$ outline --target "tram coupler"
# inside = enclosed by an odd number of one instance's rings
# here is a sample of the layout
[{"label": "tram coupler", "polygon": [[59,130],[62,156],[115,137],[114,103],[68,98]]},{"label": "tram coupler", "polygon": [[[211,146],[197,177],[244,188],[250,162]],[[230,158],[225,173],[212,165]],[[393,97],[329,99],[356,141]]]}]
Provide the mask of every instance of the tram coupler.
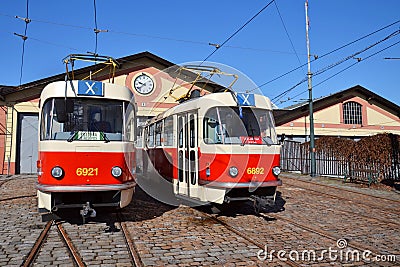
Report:
[{"label": "tram coupler", "polygon": [[91,206],[89,202],[85,202],[87,203],[82,206],[82,210],[80,210],[80,215],[81,215],[83,219],[83,223],[85,223],[85,219],[88,217],[92,217],[92,218],[96,217],[96,212]]},{"label": "tram coupler", "polygon": [[267,210],[269,208],[273,207],[275,204],[275,194],[272,196],[251,196],[250,198],[252,199],[253,203],[254,210],[256,214],[258,214],[263,211]]}]

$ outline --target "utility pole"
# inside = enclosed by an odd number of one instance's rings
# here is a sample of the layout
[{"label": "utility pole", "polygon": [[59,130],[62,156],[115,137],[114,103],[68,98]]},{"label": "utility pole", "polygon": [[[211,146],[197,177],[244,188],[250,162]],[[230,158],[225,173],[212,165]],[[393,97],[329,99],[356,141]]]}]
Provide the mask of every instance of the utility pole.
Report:
[{"label": "utility pole", "polygon": [[307,74],[308,78],[309,103],[309,109],[310,131],[310,143],[309,150],[310,148],[311,167],[310,176],[315,178],[316,174],[316,167],[315,150],[314,129],[313,108],[312,87],[312,77],[310,61],[310,55],[309,30],[308,5],[308,0],[306,0],[305,4],[306,26],[306,38],[307,44],[308,66],[308,70]]}]

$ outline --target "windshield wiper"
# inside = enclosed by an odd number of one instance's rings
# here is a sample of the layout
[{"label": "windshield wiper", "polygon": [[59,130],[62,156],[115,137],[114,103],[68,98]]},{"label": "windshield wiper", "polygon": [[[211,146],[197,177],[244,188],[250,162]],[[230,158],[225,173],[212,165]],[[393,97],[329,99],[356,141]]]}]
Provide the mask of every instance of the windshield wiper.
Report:
[{"label": "windshield wiper", "polygon": [[73,131],[72,133],[67,140],[67,142],[72,142],[77,133],[77,131]]},{"label": "windshield wiper", "polygon": [[248,137],[247,135],[244,139],[243,137],[243,140],[241,144],[241,146],[244,146],[248,139]]},{"label": "windshield wiper", "polygon": [[91,126],[95,128],[95,129],[100,133],[101,137],[102,135],[105,142],[106,143],[110,142],[110,141],[109,139],[103,131],[100,131],[99,127],[97,127],[95,123],[91,123]]},{"label": "windshield wiper", "polygon": [[104,132],[100,132],[100,133],[103,137],[105,142],[106,143],[110,142],[110,140],[106,135]]}]

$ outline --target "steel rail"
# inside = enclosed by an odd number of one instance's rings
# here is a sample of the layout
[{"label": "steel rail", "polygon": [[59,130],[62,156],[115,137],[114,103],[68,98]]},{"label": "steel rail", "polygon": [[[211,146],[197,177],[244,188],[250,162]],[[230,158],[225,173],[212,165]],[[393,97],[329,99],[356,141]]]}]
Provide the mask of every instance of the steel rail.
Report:
[{"label": "steel rail", "polygon": [[[297,227],[319,235],[326,238],[330,239],[334,241],[338,241],[342,237],[338,237],[331,234],[325,231],[299,223],[298,222],[288,218],[275,214],[273,215],[264,213],[263,215],[267,217],[273,218],[277,220],[280,220],[285,221]],[[367,245],[362,244],[356,241],[352,241],[349,245],[348,247],[356,248],[360,251],[364,251],[368,250],[372,252],[373,254],[378,255],[381,253],[375,251],[375,248]]]},{"label": "steel rail", "polygon": [[[367,219],[369,220],[373,220],[379,222],[384,222],[388,224],[397,225],[395,226],[400,226],[400,222],[395,221],[388,219],[384,219],[380,217],[379,219],[377,218],[365,215],[364,214],[351,211],[342,209],[338,209],[336,206],[334,210],[335,212],[339,212],[343,214],[349,214],[362,217]],[[309,193],[316,195],[320,195],[319,193],[311,192]],[[316,203],[315,202],[311,204],[309,201],[308,206],[309,206]],[[366,206],[370,208],[372,207],[369,205],[367,205],[363,204]],[[296,194],[295,192],[291,191],[289,193]],[[379,208],[379,211],[382,212],[381,208]],[[291,196],[292,198],[296,198],[297,197]],[[304,196],[301,197],[304,198]],[[320,202],[317,203],[320,204]],[[374,209],[376,208],[374,207],[373,207]],[[316,207],[315,205],[313,206]]]},{"label": "steel rail", "polygon": [[324,184],[312,181],[306,181],[287,176],[282,175],[284,179],[288,179],[298,181],[305,183],[307,183],[330,188],[342,191],[344,191],[361,195],[366,196],[377,198],[383,200],[400,203],[400,200],[392,199],[365,193],[352,190],[344,188],[340,188],[335,186],[329,185]]},{"label": "steel rail", "polygon": [[[265,249],[265,244],[264,244],[253,239],[248,236],[227,223],[214,216],[208,214],[204,212],[200,211],[203,214],[207,217],[215,221],[223,226],[230,231],[241,237],[252,244],[263,250]],[[304,266],[302,265],[291,260],[292,259],[288,259],[284,261],[281,261],[293,267],[295,267]],[[272,253],[274,256],[278,256],[276,251]]]},{"label": "steel rail", "polygon": [[49,221],[48,221],[34,245],[30,252],[24,261],[21,266],[26,267],[30,266],[33,262],[37,255],[40,249],[43,244],[43,242],[47,237],[47,236],[52,224],[53,224],[53,220]]},{"label": "steel rail", "polygon": [[61,224],[58,220],[56,223],[57,229],[61,236],[63,241],[66,245],[74,261],[75,265],[80,267],[84,267],[86,266],[78,252],[74,246],[72,242],[64,228],[62,226],[62,222]]},{"label": "steel rail", "polygon": [[[330,193],[321,192],[321,191],[309,188],[304,187],[294,184],[292,184],[285,182],[286,185],[296,186],[300,188],[306,189],[308,191],[307,193],[315,194],[324,195],[338,199],[344,200],[347,201],[355,202],[362,205],[369,207],[373,207],[381,210],[385,210],[385,211],[398,213],[400,211],[392,208],[388,208],[371,204],[367,204],[364,202],[358,201],[354,199],[350,199],[345,197],[340,196]],[[369,194],[365,194],[365,196],[370,196]],[[341,190],[340,188],[336,188],[337,190]],[[351,189],[350,192],[352,192]]]},{"label": "steel rail", "polygon": [[139,253],[135,244],[131,237],[129,230],[128,230],[125,222],[122,222],[121,217],[121,215],[117,215],[120,226],[127,246],[132,260],[134,264],[134,266],[139,267],[145,266],[144,265],[140,257]]},{"label": "steel rail", "polygon": [[15,200],[16,199],[27,198],[31,197],[35,197],[38,195],[34,194],[36,195],[27,195],[12,197],[8,198],[0,199],[0,202],[7,201]]}]

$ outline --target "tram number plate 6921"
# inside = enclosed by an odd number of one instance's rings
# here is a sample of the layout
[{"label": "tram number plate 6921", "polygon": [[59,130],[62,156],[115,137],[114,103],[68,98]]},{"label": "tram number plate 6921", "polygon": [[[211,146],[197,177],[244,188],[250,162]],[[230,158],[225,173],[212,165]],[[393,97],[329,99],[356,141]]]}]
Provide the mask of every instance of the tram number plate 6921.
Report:
[{"label": "tram number plate 6921", "polygon": [[76,171],[76,175],[79,176],[98,176],[98,168],[77,168]]}]

